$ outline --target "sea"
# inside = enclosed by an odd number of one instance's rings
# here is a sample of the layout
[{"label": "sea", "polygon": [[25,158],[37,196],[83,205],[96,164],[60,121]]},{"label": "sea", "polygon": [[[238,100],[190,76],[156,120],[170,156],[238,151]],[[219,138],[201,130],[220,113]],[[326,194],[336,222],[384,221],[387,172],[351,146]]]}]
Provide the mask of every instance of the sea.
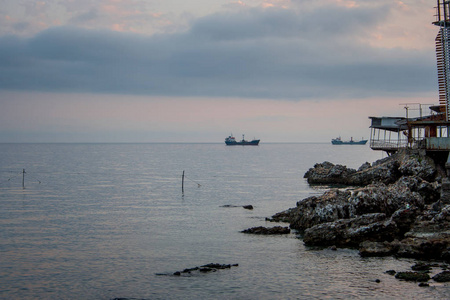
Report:
[{"label": "sea", "polygon": [[[417,283],[401,281],[387,274],[386,270],[409,271],[417,260],[391,257],[362,258],[355,249],[339,248],[335,250],[305,246],[300,235],[295,232],[285,235],[264,236],[241,233],[247,228],[261,226],[269,227],[289,225],[269,222],[265,218],[292,207],[305,198],[322,194],[327,187],[309,186],[303,176],[316,163],[327,161],[356,169],[365,162],[373,162],[386,156],[381,152],[372,151],[368,146],[334,146],[329,143],[262,143],[258,146],[227,146],[223,143],[76,144],[0,144],[0,299],[307,299],[449,299],[450,284],[430,281],[430,287],[419,287]],[[175,272],[204,265],[209,263],[238,265],[208,273],[194,271],[176,276]],[[243,209],[243,205],[253,205],[253,210]]]}]

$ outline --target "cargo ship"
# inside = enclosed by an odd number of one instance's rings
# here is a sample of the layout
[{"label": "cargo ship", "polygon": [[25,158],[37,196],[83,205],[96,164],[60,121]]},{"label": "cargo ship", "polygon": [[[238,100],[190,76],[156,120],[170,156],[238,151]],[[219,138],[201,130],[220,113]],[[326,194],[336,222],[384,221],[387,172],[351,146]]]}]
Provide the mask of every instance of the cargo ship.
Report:
[{"label": "cargo ship", "polygon": [[366,144],[368,140],[365,140],[363,139],[359,141],[354,141],[352,137],[350,140],[351,141],[343,141],[342,142],[341,137],[337,137],[339,138],[332,139],[332,141],[331,141],[333,145],[364,145]]},{"label": "cargo ship", "polygon": [[240,141],[236,141],[235,137],[231,135],[227,137],[226,136],[225,141],[226,145],[230,146],[237,145],[244,145],[242,146],[248,145],[255,146],[259,145],[260,140],[258,139],[254,139],[250,141],[245,140],[244,135],[242,135],[242,140]]}]

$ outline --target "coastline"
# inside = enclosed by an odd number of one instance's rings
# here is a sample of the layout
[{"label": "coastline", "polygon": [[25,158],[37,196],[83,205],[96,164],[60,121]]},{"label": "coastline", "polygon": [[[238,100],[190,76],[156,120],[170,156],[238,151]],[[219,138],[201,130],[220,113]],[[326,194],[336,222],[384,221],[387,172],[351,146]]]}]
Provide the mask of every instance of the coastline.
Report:
[{"label": "coastline", "polygon": [[405,150],[386,158],[377,161],[372,164],[366,163],[356,170],[326,162],[316,165],[304,174],[310,184],[342,185],[346,188],[331,188],[320,196],[312,196],[299,201],[295,207],[276,214],[267,220],[288,222],[291,229],[298,231],[306,246],[339,247],[358,248],[361,256],[384,256],[391,255],[426,260],[438,260],[450,263],[450,201],[441,196],[442,182],[446,175],[442,165],[419,153]]}]

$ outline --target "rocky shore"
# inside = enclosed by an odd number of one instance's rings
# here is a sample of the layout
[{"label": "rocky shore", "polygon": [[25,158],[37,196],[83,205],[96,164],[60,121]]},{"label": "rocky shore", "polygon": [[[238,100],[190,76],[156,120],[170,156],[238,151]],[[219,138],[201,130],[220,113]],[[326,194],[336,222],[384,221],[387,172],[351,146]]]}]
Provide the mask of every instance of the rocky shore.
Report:
[{"label": "rocky shore", "polygon": [[295,207],[274,215],[268,220],[290,222],[290,228],[299,231],[306,245],[317,246],[356,247],[362,256],[376,256],[395,255],[401,257],[411,257],[419,259],[436,259],[450,261],[450,201],[441,195],[441,188],[446,179],[444,166],[426,155],[408,150],[404,150],[371,164],[365,163],[357,170],[326,162],[318,164],[306,172],[305,177],[310,184],[340,185],[340,188],[331,188],[320,196],[313,196],[299,201]]}]

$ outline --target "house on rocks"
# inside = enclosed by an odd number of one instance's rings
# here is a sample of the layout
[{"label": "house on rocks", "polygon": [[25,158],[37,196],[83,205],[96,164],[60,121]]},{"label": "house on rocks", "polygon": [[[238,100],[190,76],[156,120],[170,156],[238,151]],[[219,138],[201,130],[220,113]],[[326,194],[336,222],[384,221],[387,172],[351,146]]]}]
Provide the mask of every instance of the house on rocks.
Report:
[{"label": "house on rocks", "polygon": [[[436,13],[436,20],[432,23],[439,27],[438,33],[435,40],[436,44],[436,51],[438,78],[439,94],[439,105],[435,105],[414,103],[405,104],[406,117],[370,117],[371,123],[370,147],[374,150],[381,150],[387,152],[389,155],[403,148],[416,149],[438,160],[450,163],[449,153],[450,149],[450,33],[450,1],[442,0],[437,0]],[[419,111],[418,117],[409,117],[408,115],[412,109]]]}]

